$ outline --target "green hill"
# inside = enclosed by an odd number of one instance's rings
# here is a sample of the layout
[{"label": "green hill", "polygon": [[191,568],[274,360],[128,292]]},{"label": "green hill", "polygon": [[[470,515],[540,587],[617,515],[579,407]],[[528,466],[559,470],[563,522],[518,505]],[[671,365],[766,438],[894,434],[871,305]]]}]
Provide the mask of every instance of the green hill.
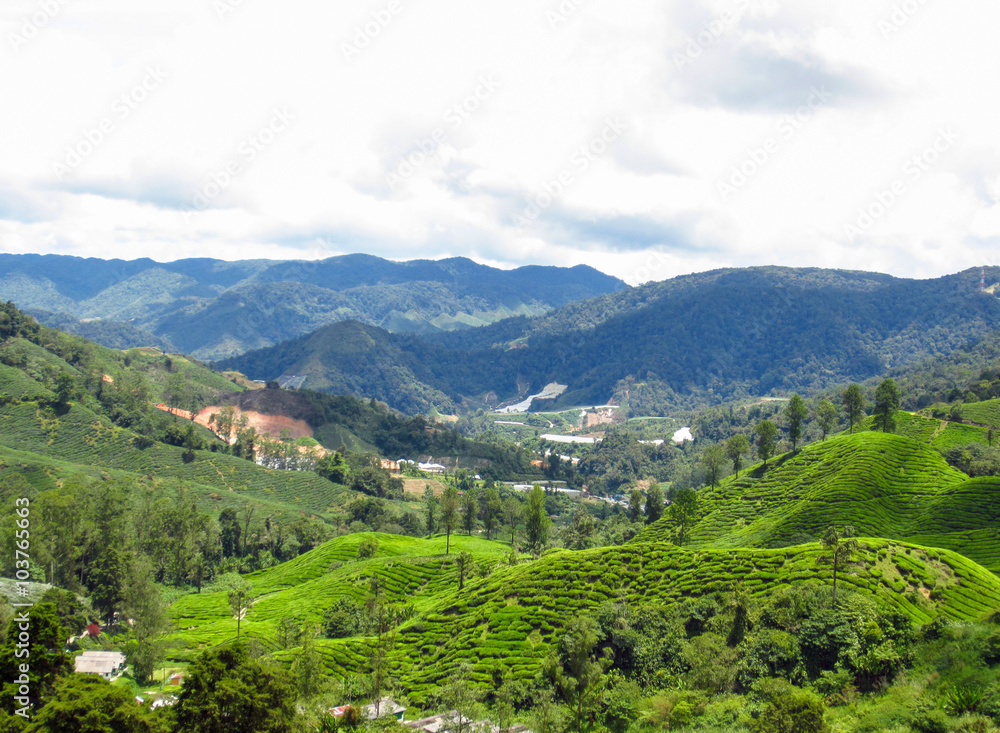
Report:
[{"label": "green hill", "polygon": [[[765,472],[761,464],[699,492],[700,508],[698,519],[685,538],[685,545],[695,548],[752,547],[779,547],[820,538],[830,525],[852,525],[859,535],[891,538],[959,551],[992,570],[1000,570],[1000,536],[997,532],[990,493],[1000,485],[992,480],[969,480],[966,475],[950,467],[936,451],[912,438],[866,431],[818,442],[772,461]],[[634,541],[675,540],[676,528],[670,513],[647,528]]]},{"label": "green hill", "polygon": [[[730,590],[739,580],[752,596],[766,596],[782,586],[806,582],[831,583],[831,572],[817,544],[775,549],[688,550],[665,543],[643,543],[578,552],[552,551],[539,559],[509,567],[502,559],[504,544],[455,536],[452,556],[443,556],[443,537],[427,540],[378,535],[379,554],[371,560],[356,560],[358,544],[372,535],[353,535],[333,540],[293,561],[249,576],[258,599],[242,623],[242,632],[259,638],[271,649],[282,618],[318,624],[324,611],[342,596],[361,598],[376,574],[390,602],[413,603],[417,614],[399,628],[392,658],[396,673],[413,700],[420,700],[453,671],[459,658],[472,664],[474,681],[489,685],[504,669],[521,679],[531,678],[571,617],[594,612],[605,601],[622,600],[634,607],[644,604],[672,604]],[[841,576],[841,582],[922,623],[938,615],[965,620],[983,618],[1000,605],[1000,579],[955,552],[866,538],[858,555],[864,566]],[[223,591],[179,598],[170,609],[179,631],[169,639],[175,659],[183,660],[205,645],[219,644],[235,636],[236,624]],[[366,672],[372,638],[355,637],[316,642],[330,672],[340,675]],[[471,551],[476,561],[493,567],[485,577],[467,579],[464,591],[458,591],[455,552]]]}]

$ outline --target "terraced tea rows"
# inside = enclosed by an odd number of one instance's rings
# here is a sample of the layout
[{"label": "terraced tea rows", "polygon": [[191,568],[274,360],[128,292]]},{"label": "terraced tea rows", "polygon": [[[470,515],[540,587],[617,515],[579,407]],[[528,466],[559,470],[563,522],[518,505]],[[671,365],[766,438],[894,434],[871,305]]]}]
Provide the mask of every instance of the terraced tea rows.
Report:
[{"label": "terraced tea rows", "polygon": [[230,493],[295,509],[320,514],[328,513],[353,498],[354,493],[335,485],[311,472],[280,471],[261,467],[245,460],[219,453],[199,451],[194,462],[187,464],[181,460],[182,449],[157,442],[142,451],[135,448],[131,431],[118,427],[84,407],[75,404],[66,414],[57,417],[39,409],[33,402],[0,407],[0,443],[15,449],[39,453],[72,463],[187,481],[209,487],[219,494]]},{"label": "terraced tea rows", "polygon": [[[381,546],[377,558],[355,561],[358,544],[371,534],[336,539],[296,560],[249,576],[259,599],[242,623],[243,634],[259,637],[272,649],[280,620],[289,616],[300,622],[319,623],[325,610],[342,596],[363,597],[375,575],[390,601],[413,603],[419,614],[399,629],[392,657],[395,672],[414,701],[419,701],[452,672],[460,659],[471,663],[473,680],[486,684],[501,670],[520,678],[531,678],[569,620],[582,613],[592,613],[604,600],[621,599],[634,606],[647,603],[668,604],[730,589],[740,581],[752,595],[763,595],[792,582],[832,583],[832,571],[818,544],[775,549],[685,550],[666,543],[648,543],[578,552],[555,550],[537,560],[511,567],[500,561],[488,576],[467,579],[465,590],[458,592],[455,558],[441,555],[443,539],[425,540],[377,535]],[[866,538],[859,552],[860,568],[841,575],[841,583],[872,595],[923,623],[941,614],[958,619],[979,619],[1000,607],[1000,579],[964,557],[950,551]],[[188,660],[197,649],[231,640],[237,627],[223,591],[183,597],[170,608],[179,630],[170,640],[174,660]],[[332,674],[365,673],[370,662],[371,638],[318,641],[319,650]],[[454,551],[471,551],[477,561],[499,561],[505,545],[461,537],[452,539]],[[291,653],[279,653],[279,658],[291,659]]]},{"label": "terraced tea rows", "polygon": [[[458,586],[457,552],[472,552],[478,562],[497,563],[510,548],[504,544],[471,537],[451,536],[452,555],[444,556],[445,538],[441,536],[430,540],[362,532],[333,540],[300,557],[276,567],[245,576],[252,585],[257,600],[242,624],[243,633],[269,640],[274,638],[282,619],[291,617],[300,623],[321,624],[324,612],[341,597],[351,597],[361,602],[369,592],[372,580],[377,576],[380,588],[389,602],[412,604],[418,611]],[[171,606],[171,615],[181,632],[171,639],[183,649],[200,648],[225,642],[236,635],[236,624],[224,591],[185,596]],[[374,537],[380,542],[377,557],[367,560],[357,560],[358,548],[363,540]],[[178,652],[178,659],[187,654]]]},{"label": "terraced tea rows", "polygon": [[[852,524],[858,534],[908,540],[961,552],[992,570],[1000,570],[1000,535],[996,531],[996,512],[988,508],[993,503],[997,481],[969,481],[966,475],[950,467],[937,452],[908,438],[872,432],[859,432],[812,445],[776,460],[766,473],[759,466],[736,478],[725,479],[719,487],[700,490],[702,506],[698,523],[689,531],[684,544],[691,547],[778,547],[821,537],[828,526]],[[642,532],[634,541],[675,540],[678,534],[669,514]]]}]

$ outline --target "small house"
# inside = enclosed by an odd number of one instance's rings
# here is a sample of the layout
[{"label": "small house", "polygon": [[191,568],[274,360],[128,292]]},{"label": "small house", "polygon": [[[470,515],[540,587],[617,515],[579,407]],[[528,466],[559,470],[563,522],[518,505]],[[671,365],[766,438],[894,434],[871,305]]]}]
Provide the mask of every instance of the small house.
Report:
[{"label": "small house", "polygon": [[126,667],[126,656],[120,652],[110,651],[87,651],[74,658],[74,672],[83,673],[97,674],[109,680],[113,679],[123,673]]}]

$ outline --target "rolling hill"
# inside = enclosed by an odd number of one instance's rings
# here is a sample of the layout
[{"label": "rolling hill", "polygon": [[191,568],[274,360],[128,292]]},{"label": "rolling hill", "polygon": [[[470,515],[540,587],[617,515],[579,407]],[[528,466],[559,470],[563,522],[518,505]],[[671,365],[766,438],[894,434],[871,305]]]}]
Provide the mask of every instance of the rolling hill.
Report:
[{"label": "rolling hill", "polygon": [[333,322],[354,319],[395,332],[432,332],[478,326],[516,315],[538,315],[570,302],[623,289],[624,283],[583,265],[571,268],[530,266],[504,272],[460,258],[437,261],[393,262],[362,254],[333,257],[320,261],[280,261],[254,260],[231,262],[208,259],[191,259],[162,263],[146,259],[132,261],[88,259],[65,256],[4,254],[0,256],[0,299],[13,301],[46,324],[83,335],[112,347],[155,346],[181,351],[203,359],[215,359],[281,342]]},{"label": "rolling hill", "polygon": [[[415,616],[399,627],[391,659],[394,671],[411,700],[421,701],[453,672],[458,659],[471,664],[473,681],[487,686],[507,671],[516,679],[531,679],[573,616],[593,613],[606,601],[624,601],[633,607],[653,603],[668,606],[729,590],[740,580],[751,596],[764,597],[789,584],[831,582],[831,572],[817,543],[779,549],[690,550],[659,542],[641,542],[580,552],[553,551],[538,559],[511,566],[501,559],[505,545],[473,538],[453,537],[454,552],[466,551],[489,568],[486,575],[467,579],[464,591],[458,591],[456,555],[443,556],[443,537],[427,540],[368,534],[337,538],[288,563],[247,576],[259,599],[242,623],[243,631],[274,650],[279,623],[287,617],[301,623],[320,623],[323,612],[343,596],[361,600],[375,576],[390,602],[414,604]],[[923,624],[938,615],[963,620],[980,619],[1000,605],[1000,579],[955,552],[867,538],[859,554],[865,568],[842,576],[843,583]],[[170,609],[179,631],[167,639],[174,660],[184,661],[201,649],[235,637],[236,623],[223,591],[182,597]],[[372,637],[316,640],[328,671],[337,675],[362,674],[369,668]],[[371,560],[356,559],[359,544],[372,536],[378,540],[378,554]],[[276,656],[290,661],[293,654],[279,651]]]},{"label": "rolling hill", "polygon": [[[688,532],[684,545],[693,548],[753,547],[780,547],[819,539],[830,525],[852,525],[858,535],[886,538],[953,550],[994,571],[1000,570],[1000,533],[996,522],[1000,515],[993,507],[1000,483],[996,478],[972,479],[949,466],[938,452],[912,438],[861,430],[811,445],[771,461],[766,472],[760,464],[699,492],[700,506],[698,520]],[[642,532],[635,541],[676,540],[676,526],[669,513]]]}]

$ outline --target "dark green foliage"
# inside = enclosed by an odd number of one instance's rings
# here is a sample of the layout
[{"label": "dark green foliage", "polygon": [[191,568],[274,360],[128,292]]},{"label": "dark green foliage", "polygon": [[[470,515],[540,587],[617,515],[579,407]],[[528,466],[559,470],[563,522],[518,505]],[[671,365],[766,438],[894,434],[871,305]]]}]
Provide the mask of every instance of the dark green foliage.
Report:
[{"label": "dark green foliage", "polygon": [[764,710],[753,726],[754,733],[827,733],[830,729],[824,720],[825,706],[822,699],[816,693],[798,688],[780,679],[762,680],[755,691],[765,702]]},{"label": "dark green foliage", "polygon": [[802,436],[803,421],[808,417],[808,409],[805,402],[799,394],[793,394],[786,407],[784,413],[789,425],[789,440],[791,441],[793,451]]},{"label": "dark green foliage", "polygon": [[733,465],[733,469],[738,478],[742,458],[749,450],[749,442],[745,435],[737,434],[729,439],[725,445],[726,452]]},{"label": "dark green foliage", "polygon": [[190,666],[175,707],[178,724],[177,733],[289,733],[294,730],[296,691],[288,673],[251,657],[244,645],[233,645],[205,652]]},{"label": "dark green foliage", "polygon": [[524,511],[525,529],[529,548],[536,553],[543,549],[547,541],[551,521],[545,509],[545,493],[537,483],[529,493]]},{"label": "dark green foliage", "polygon": [[[518,379],[537,388],[554,381],[575,386],[555,401],[553,408],[602,403],[617,392],[634,415],[661,414],[668,410],[772,392],[812,392],[846,382],[881,376],[884,363],[904,364],[932,354],[951,351],[988,334],[996,325],[1000,311],[998,299],[982,297],[968,272],[921,283],[868,274],[780,268],[755,268],[701,273],[646,285],[564,307],[536,319],[513,319],[486,327],[425,338],[389,334],[375,329],[335,325],[298,340],[228,362],[258,375],[303,374],[319,363],[306,385],[355,394],[373,394],[406,413],[426,412],[432,404],[445,411],[492,391],[504,399],[518,395]],[[514,340],[528,345],[526,349],[506,349]],[[632,397],[631,384],[643,384]]]},{"label": "dark green foliage", "polygon": [[[0,706],[9,713],[29,706],[40,707],[42,701],[50,696],[58,680],[71,672],[72,666],[69,655],[65,651],[66,631],[60,623],[56,607],[49,603],[40,603],[28,609],[19,609],[8,626],[5,639],[0,647],[0,679],[2,683],[2,698]],[[14,681],[22,675],[20,665],[28,661],[30,668],[27,672],[29,693],[20,699],[19,685]],[[17,643],[27,640],[29,645],[20,648]]]},{"label": "dark green foliage", "polygon": [[777,427],[769,419],[759,422],[755,429],[757,436],[757,454],[763,461],[766,468],[767,461],[773,454],[775,450],[778,431]]},{"label": "dark green foliage", "polygon": [[892,432],[895,428],[894,414],[899,409],[901,394],[893,378],[887,378],[880,383],[876,391],[875,400],[875,423],[882,432]]},{"label": "dark green foliage", "polygon": [[40,733],[156,733],[170,730],[164,715],[153,712],[137,703],[132,693],[126,688],[113,685],[97,675],[78,675],[74,674],[62,679],[56,686],[53,693],[42,710],[35,716],[30,730]]},{"label": "dark green foliage", "polygon": [[863,394],[859,385],[855,384],[851,384],[845,391],[842,396],[842,403],[849,422],[850,433],[853,433],[854,427],[865,415],[865,399]]},{"label": "dark green foliage", "polygon": [[656,521],[662,517],[664,510],[664,500],[663,493],[658,485],[654,485],[647,493],[645,504],[645,523],[650,524]]}]

